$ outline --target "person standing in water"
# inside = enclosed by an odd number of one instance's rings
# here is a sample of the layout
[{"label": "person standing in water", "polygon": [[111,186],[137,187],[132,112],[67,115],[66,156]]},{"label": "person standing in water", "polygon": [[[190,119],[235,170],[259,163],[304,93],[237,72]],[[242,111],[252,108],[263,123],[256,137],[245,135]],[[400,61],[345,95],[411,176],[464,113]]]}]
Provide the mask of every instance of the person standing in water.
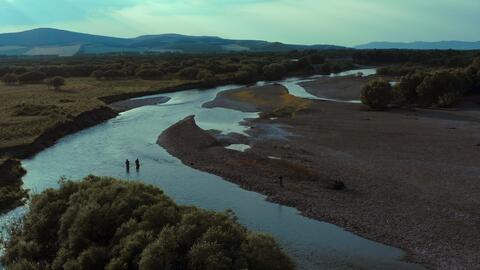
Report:
[{"label": "person standing in water", "polygon": [[140,169],[140,162],[138,158],[135,160],[136,171],[138,172]]},{"label": "person standing in water", "polygon": [[131,172],[130,171],[130,161],[127,159],[126,158],[125,165],[127,173]]}]

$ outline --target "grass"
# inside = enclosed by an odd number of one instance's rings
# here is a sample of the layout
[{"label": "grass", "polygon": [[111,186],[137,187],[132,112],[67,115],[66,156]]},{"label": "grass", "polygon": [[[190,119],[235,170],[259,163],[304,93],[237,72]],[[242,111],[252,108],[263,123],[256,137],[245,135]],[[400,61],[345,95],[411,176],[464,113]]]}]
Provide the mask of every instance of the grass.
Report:
[{"label": "grass", "polygon": [[1,149],[23,145],[31,143],[47,129],[78,115],[83,112],[92,110],[105,105],[99,98],[124,94],[137,93],[148,91],[157,91],[180,85],[187,82],[179,80],[145,81],[137,79],[113,81],[99,81],[93,78],[72,78],[67,80],[66,85],[59,91],[48,89],[46,85],[25,85],[9,86],[0,84],[0,163],[5,159]]},{"label": "grass", "polygon": [[279,85],[269,85],[257,88],[243,88],[237,91],[235,91],[229,94],[229,98],[239,101],[253,104],[262,110],[261,117],[265,118],[272,117],[293,117],[295,113],[301,110],[306,109],[313,103],[310,100],[297,97],[289,93],[287,89]]}]

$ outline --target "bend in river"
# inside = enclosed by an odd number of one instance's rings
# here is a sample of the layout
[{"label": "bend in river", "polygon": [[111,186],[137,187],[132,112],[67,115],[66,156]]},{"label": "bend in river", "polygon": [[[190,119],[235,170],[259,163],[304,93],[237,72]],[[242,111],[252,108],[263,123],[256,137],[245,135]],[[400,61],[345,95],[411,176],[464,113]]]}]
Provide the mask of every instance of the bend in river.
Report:
[{"label": "bend in river", "polygon": [[[208,90],[192,90],[160,95],[171,98],[167,103],[151,106],[145,106],[125,112],[116,118],[105,123],[82,131],[64,138],[54,146],[23,162],[28,173],[24,180],[26,187],[37,193],[51,187],[57,187],[57,180],[62,176],[73,179],[80,179],[89,174],[141,181],[158,186],[179,204],[194,205],[203,208],[222,211],[228,209],[234,210],[240,222],[250,229],[271,234],[278,240],[297,263],[300,269],[423,269],[419,266],[403,262],[404,253],[400,250],[361,238],[336,226],[301,216],[296,209],[279,205],[265,201],[265,196],[244,190],[233,184],[217,176],[192,169],[170,155],[156,144],[157,137],[168,127],[189,115],[195,114],[198,125],[205,129],[217,129],[226,132],[243,132],[244,127],[239,124],[243,119],[256,117],[256,113],[246,113],[220,108],[209,109],[201,107],[203,103],[213,100],[220,91],[231,89],[239,86],[226,86]],[[122,163],[127,157],[131,160],[138,158],[143,162],[141,172],[126,173]],[[21,215],[24,210],[20,208],[3,217],[3,222],[12,217]],[[296,85],[303,79],[284,80],[286,86]],[[301,96],[298,88],[291,93]]]}]

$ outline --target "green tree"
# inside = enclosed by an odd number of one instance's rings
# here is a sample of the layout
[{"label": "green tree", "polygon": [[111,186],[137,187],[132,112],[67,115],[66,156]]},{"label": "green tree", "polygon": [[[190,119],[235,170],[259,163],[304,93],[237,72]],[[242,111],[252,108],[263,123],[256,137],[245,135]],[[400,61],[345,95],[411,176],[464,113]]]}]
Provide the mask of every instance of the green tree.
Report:
[{"label": "green tree", "polygon": [[64,86],[66,81],[65,80],[64,78],[59,76],[55,76],[55,77],[48,79],[46,79],[46,83],[49,88],[52,87],[55,89],[53,90],[58,90],[63,86]]},{"label": "green tree", "polygon": [[362,92],[361,99],[362,103],[368,106],[373,109],[383,109],[387,107],[390,103],[392,98],[392,88],[389,82],[382,80],[375,80],[368,83],[363,87]]},{"label": "green tree", "polygon": [[452,71],[444,70],[434,72],[426,76],[422,83],[416,89],[421,104],[428,106],[436,105],[444,107],[449,107],[454,105],[459,102],[465,91],[466,84],[462,77]]},{"label": "green tree", "polygon": [[8,73],[3,76],[2,77],[2,82],[7,85],[15,85],[18,81],[18,76],[16,74],[12,73]]},{"label": "green tree", "polygon": [[24,73],[19,76],[18,75],[18,79],[19,83],[24,84],[34,84],[41,83],[45,80],[46,76],[46,74],[42,72],[38,71],[31,71]]},{"label": "green tree", "polygon": [[263,71],[267,80],[279,80],[283,78],[286,74],[287,72],[284,66],[280,64],[276,63],[265,66],[263,69]]},{"label": "green tree", "polygon": [[230,270],[257,269],[290,270],[296,268],[273,238],[251,232],[237,222],[232,212],[220,213],[202,210],[197,208],[177,205],[160,190],[155,187],[136,182],[121,181],[110,178],[90,176],[80,182],[62,181],[58,190],[50,189],[32,197],[30,209],[19,226],[13,226],[1,261],[7,269],[106,269],[110,270],[131,269],[151,270],[158,269],[191,269],[202,270],[221,269]]}]

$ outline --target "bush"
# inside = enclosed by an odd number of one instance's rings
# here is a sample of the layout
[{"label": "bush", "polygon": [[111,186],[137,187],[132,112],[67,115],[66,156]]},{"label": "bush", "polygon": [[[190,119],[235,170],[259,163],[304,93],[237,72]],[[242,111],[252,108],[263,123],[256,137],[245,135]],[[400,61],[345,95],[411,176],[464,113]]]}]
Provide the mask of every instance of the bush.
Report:
[{"label": "bush", "polygon": [[279,64],[276,63],[265,66],[263,69],[263,71],[267,80],[279,80],[283,78],[286,74],[287,72],[284,66],[280,64]]},{"label": "bush", "polygon": [[370,82],[363,87],[361,97],[362,103],[368,106],[373,109],[383,109],[389,105],[391,101],[392,97],[392,88],[389,82],[382,80],[375,80]]},{"label": "bush", "polygon": [[9,159],[4,162],[0,164],[0,214],[2,214],[24,204],[28,196],[28,192],[22,188],[23,184],[22,178],[27,172],[21,167],[21,163],[16,160]]},{"label": "bush", "polygon": [[320,68],[320,74],[325,75],[330,75],[332,72],[332,66],[331,68],[330,64],[326,63],[327,64],[323,64]]},{"label": "bush", "polygon": [[212,71],[204,69],[204,70],[199,71],[197,75],[197,80],[200,80],[203,85],[207,87],[211,87],[216,86],[217,82],[216,76],[215,75]]},{"label": "bush", "polygon": [[399,83],[394,87],[395,91],[398,95],[399,101],[403,103],[411,104],[416,102],[417,98],[417,93],[416,88],[422,83],[424,79],[427,74],[421,72],[417,72],[412,74],[402,77]]},{"label": "bush", "polygon": [[13,85],[17,83],[18,81],[18,76],[16,74],[12,73],[8,73],[3,76],[2,79],[1,79],[4,84],[9,85]]},{"label": "bush", "polygon": [[139,269],[147,270],[164,269],[196,269],[200,270],[215,269],[260,269],[287,270],[295,268],[292,262],[271,237],[257,234],[248,231],[238,223],[231,212],[218,213],[177,205],[157,188],[136,182],[119,181],[114,179],[90,176],[80,182],[62,181],[59,190],[50,189],[33,197],[30,209],[19,226],[12,226],[11,239],[7,242],[2,262],[7,269],[35,269],[30,267],[35,264],[38,269]]},{"label": "bush", "polygon": [[53,90],[59,90],[61,86],[65,85],[65,80],[64,78],[59,76],[55,76],[55,77],[48,79],[45,81],[47,85],[49,88],[52,87],[55,89]]},{"label": "bush", "polygon": [[313,65],[321,64],[325,63],[325,58],[322,54],[318,53],[314,53],[316,54],[312,54],[308,56],[307,55],[308,62]]},{"label": "bush", "polygon": [[21,74],[18,78],[19,83],[24,84],[34,84],[41,83],[45,80],[46,76],[46,74],[42,72],[36,71],[31,71],[29,72],[28,72]]},{"label": "bush", "polygon": [[101,80],[103,77],[104,72],[101,70],[96,70],[92,72],[91,77],[93,77],[97,79],[97,80]]},{"label": "bush", "polygon": [[136,76],[144,80],[151,80],[160,79],[165,75],[163,71],[162,73],[162,70],[153,68],[144,68],[137,71]]},{"label": "bush", "polygon": [[183,69],[179,72],[180,79],[181,78],[187,80],[195,80],[199,71],[197,68],[188,67]]},{"label": "bush", "polygon": [[[455,104],[455,103],[445,101],[451,101],[456,97],[463,95],[465,91],[464,87],[466,85],[461,76],[454,72],[445,70],[441,71],[434,72],[426,76],[422,83],[417,87],[417,94],[419,98],[420,103],[424,105],[431,106],[431,105],[448,106]],[[442,97],[442,100],[439,98]]]},{"label": "bush", "polygon": [[103,74],[102,78],[108,80],[112,80],[123,79],[127,77],[126,73],[120,70],[111,69],[103,72]]},{"label": "bush", "polygon": [[249,84],[254,82],[255,80],[252,72],[247,70],[241,70],[237,72],[236,72],[234,76],[234,80],[236,83],[245,84]]}]

